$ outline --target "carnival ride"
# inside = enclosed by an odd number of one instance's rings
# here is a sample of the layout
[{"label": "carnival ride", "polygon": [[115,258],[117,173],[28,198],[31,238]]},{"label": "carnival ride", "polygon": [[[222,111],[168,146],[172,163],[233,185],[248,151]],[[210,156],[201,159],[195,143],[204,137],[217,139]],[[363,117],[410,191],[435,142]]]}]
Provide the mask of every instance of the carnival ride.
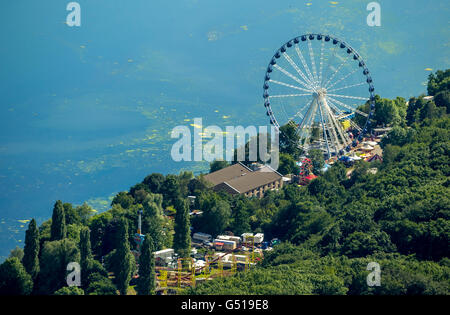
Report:
[{"label": "carnival ride", "polygon": [[264,104],[271,123],[278,131],[281,125],[290,124],[294,126],[300,138],[298,145],[303,151],[307,155],[310,150],[317,149],[322,151],[326,160],[343,155],[357,145],[357,141],[361,141],[368,130],[374,112],[375,104],[374,87],[372,77],[364,61],[358,52],[347,43],[330,35],[318,34],[306,34],[291,39],[278,49],[270,61],[265,74],[263,89]]},{"label": "carnival ride", "polygon": [[226,277],[235,274],[238,270],[247,271],[260,259],[253,254],[248,253],[245,255],[236,255],[234,251],[229,251],[205,256],[205,265],[196,268],[196,266],[193,258],[177,258],[175,267],[161,266],[156,266],[155,269],[157,273],[157,292],[161,291],[166,292],[169,290],[176,290],[188,287],[195,287],[198,282],[206,281],[221,277]]},{"label": "carnival ride", "polygon": [[299,165],[300,170],[299,173],[299,182],[297,182],[301,185],[306,185],[312,180],[316,178],[317,176],[313,174],[313,165],[311,159],[304,157],[301,161],[296,164]]}]

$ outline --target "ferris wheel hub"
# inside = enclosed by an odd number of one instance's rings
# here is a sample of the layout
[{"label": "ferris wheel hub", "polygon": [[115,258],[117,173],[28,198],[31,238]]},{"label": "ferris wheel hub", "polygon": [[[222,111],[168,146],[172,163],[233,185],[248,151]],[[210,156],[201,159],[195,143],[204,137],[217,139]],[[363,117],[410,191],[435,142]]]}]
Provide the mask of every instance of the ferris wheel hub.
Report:
[{"label": "ferris wheel hub", "polygon": [[326,101],[326,97],[327,91],[325,88],[321,88],[316,91],[312,93],[313,99],[318,101],[322,102]]}]

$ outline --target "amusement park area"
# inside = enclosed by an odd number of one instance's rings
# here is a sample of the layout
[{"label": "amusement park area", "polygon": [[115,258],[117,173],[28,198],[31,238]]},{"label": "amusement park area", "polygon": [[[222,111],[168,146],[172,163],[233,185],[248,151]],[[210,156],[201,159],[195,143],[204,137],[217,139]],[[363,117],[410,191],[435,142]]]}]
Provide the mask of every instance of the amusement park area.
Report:
[{"label": "amusement park area", "polygon": [[[347,168],[347,177],[351,176],[354,164],[362,160],[370,163],[383,160],[383,153],[380,144],[381,140],[391,128],[387,127],[377,128],[373,120],[375,108],[375,91],[371,74],[361,56],[346,42],[328,35],[318,34],[307,34],[288,41],[273,56],[266,70],[263,89],[264,104],[269,121],[281,134],[290,133],[290,137],[285,137],[282,150],[288,147],[296,166],[296,171],[289,173],[281,173],[267,165],[263,165],[255,162],[249,164],[238,162],[205,175],[204,179],[211,184],[212,190],[233,195],[242,195],[248,198],[263,198],[268,190],[277,191],[285,185],[305,186],[325,172],[335,163],[343,163]],[[199,232],[191,233],[192,246],[189,257],[179,257],[174,249],[168,248],[154,252],[156,277],[156,291],[160,294],[174,294],[187,287],[194,287],[198,284],[221,277],[228,277],[239,271],[245,272],[252,268],[264,258],[264,252],[269,251],[280,242],[277,238],[266,242],[262,233],[244,233],[240,236],[228,235],[218,235],[214,238],[209,234]],[[140,232],[140,214],[139,227],[136,237],[137,249],[133,252],[138,262],[139,246],[144,239]],[[317,158],[322,161],[320,170],[315,169],[314,163]],[[197,210],[193,210],[190,215],[202,215]],[[369,172],[376,172],[378,168],[371,168]]]},{"label": "amusement park area", "polygon": [[[272,247],[279,244],[281,240],[275,239],[268,241],[264,241],[264,233],[244,233],[240,236],[224,235],[219,235],[213,239],[211,235],[205,233],[197,232],[192,234],[191,239],[192,239],[190,257],[179,257],[175,250],[170,248],[161,250],[154,252],[156,281],[155,286],[155,293],[161,295],[167,295],[176,294],[188,287],[194,287],[200,283],[218,278],[231,276],[235,274],[239,271],[244,272],[248,271],[264,258],[264,252],[272,250]],[[136,250],[131,251],[135,257],[135,261],[139,262],[140,248],[145,237],[141,232],[141,217],[142,213],[139,213],[139,221],[138,231],[135,235]],[[138,272],[133,278],[130,284],[132,287],[139,278]],[[137,269],[139,269],[139,264],[137,263]]]}]

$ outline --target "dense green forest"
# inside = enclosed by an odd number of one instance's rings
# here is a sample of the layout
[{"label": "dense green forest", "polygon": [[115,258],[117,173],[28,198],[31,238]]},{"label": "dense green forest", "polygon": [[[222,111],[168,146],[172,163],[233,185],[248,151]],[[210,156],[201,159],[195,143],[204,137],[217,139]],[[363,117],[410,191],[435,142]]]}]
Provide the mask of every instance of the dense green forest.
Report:
[{"label": "dense green forest", "polygon": [[[0,265],[0,294],[127,294],[137,264],[130,250],[135,248],[134,236],[137,226],[138,211],[143,209],[142,230],[146,237],[140,256],[140,277],[135,286],[137,294],[152,294],[155,286],[153,251],[173,247],[182,257],[189,255],[190,243],[189,228],[214,235],[228,231],[238,235],[244,232],[264,232],[266,240],[276,237],[284,241],[265,254],[262,262],[248,272],[239,272],[234,276],[206,282],[182,292],[190,294],[450,294],[450,270],[449,247],[450,225],[449,175],[450,123],[449,113],[450,95],[450,69],[430,74],[428,82],[428,93],[433,99],[422,96],[411,98],[407,103],[402,97],[391,100],[377,96],[373,126],[387,125],[394,127],[382,141],[383,162],[358,162],[349,178],[343,163],[335,163],[326,173],[321,173],[321,155],[313,157],[315,174],[321,175],[307,186],[288,185],[277,191],[270,191],[261,199],[217,193],[211,190],[201,175],[195,177],[189,171],[174,175],[150,174],[140,183],[116,195],[108,211],[96,215],[88,205],[76,206],[59,201],[55,203],[52,218],[39,226],[32,220],[26,233],[25,248],[13,250],[9,258]],[[294,171],[299,153],[287,138],[296,136],[286,129],[280,140],[280,171],[285,174]],[[80,287],[66,287],[67,263],[80,262],[82,279]],[[377,262],[381,267],[381,286],[369,287],[366,282],[368,262]],[[188,195],[196,196],[194,208],[204,212],[190,221]],[[227,162],[212,162],[211,171],[225,167]],[[376,167],[377,172],[367,172]]]}]

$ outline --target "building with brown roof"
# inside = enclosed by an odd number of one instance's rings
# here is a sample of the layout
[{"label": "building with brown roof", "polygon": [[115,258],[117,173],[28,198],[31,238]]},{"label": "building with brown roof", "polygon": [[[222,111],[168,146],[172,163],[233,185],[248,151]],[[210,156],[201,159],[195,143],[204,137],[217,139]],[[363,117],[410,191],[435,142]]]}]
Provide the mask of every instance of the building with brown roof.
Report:
[{"label": "building with brown roof", "polygon": [[228,167],[209,174],[204,177],[208,182],[213,183],[213,189],[216,191],[224,191],[231,194],[243,194],[248,197],[264,197],[264,191],[277,189],[283,187],[283,179],[282,175],[270,167],[266,166],[251,169],[241,163],[237,163]]},{"label": "building with brown roof", "polygon": [[252,170],[243,164],[241,163],[237,163],[209,174],[205,175],[204,178],[206,180],[215,186],[219,184],[242,176],[250,172],[252,172]]}]

